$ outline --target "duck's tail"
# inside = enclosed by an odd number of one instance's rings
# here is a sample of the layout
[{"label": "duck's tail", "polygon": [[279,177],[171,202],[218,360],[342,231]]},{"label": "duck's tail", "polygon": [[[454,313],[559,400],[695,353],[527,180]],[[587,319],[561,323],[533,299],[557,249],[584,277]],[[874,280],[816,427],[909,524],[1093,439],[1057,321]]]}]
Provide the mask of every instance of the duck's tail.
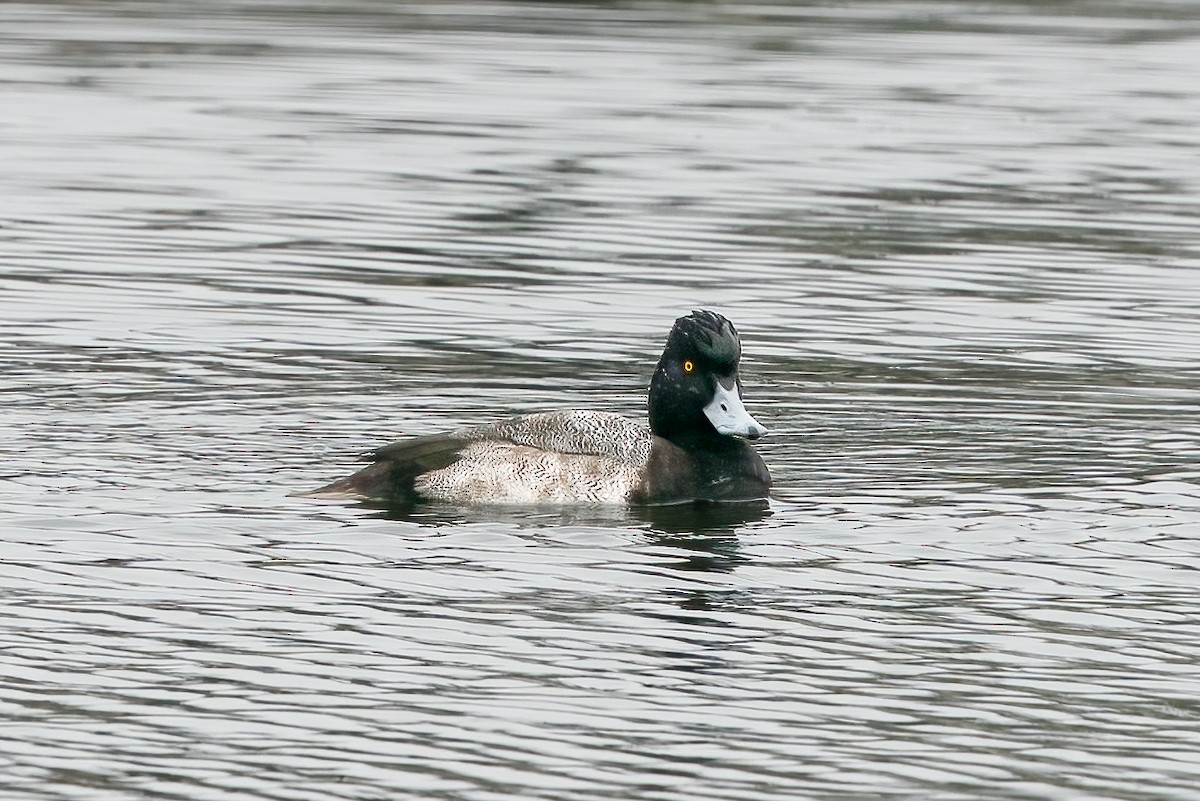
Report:
[{"label": "duck's tail", "polygon": [[304,497],[327,499],[370,499],[396,503],[409,503],[419,500],[413,484],[419,475],[447,467],[456,461],[461,451],[468,443],[467,439],[452,434],[440,433],[413,438],[388,445],[364,455],[372,463],[355,473],[310,492],[304,493]]}]

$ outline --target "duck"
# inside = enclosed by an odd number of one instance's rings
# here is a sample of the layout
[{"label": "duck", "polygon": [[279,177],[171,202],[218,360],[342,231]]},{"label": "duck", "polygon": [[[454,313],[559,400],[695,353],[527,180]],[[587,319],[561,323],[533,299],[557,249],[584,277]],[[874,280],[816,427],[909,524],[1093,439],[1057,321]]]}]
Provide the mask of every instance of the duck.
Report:
[{"label": "duck", "polygon": [[772,484],[770,471],[751,443],[765,435],[767,430],[744,407],[739,369],[742,351],[739,332],[727,318],[713,311],[697,310],[674,321],[647,390],[648,426],[616,413],[575,409],[527,414],[479,425],[402,440],[363,454],[369,464],[353,474],[308,493],[309,497],[359,500],[406,506],[422,502],[439,502],[467,506],[514,505],[662,505],[695,502],[742,502],[768,499]]}]

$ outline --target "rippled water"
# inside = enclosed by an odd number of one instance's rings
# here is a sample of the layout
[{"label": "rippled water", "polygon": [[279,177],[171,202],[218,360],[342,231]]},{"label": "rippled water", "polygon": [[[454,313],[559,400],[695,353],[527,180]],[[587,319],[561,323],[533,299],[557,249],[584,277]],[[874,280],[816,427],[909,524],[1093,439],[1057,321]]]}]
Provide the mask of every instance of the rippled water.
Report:
[{"label": "rippled water", "polygon": [[[1200,227],[1200,8],[1194,2],[733,4],[297,4],[280,2],[4,4],[0,11],[0,453],[0,795],[14,799],[393,799],[1194,799],[1200,780]],[[356,453],[394,438],[525,411],[581,405],[643,415],[645,384],[672,319],[698,305],[723,310],[743,331],[748,406],[773,432],[760,447],[778,482],[770,508],[738,512],[426,509],[406,519],[290,496],[350,471]]]}]

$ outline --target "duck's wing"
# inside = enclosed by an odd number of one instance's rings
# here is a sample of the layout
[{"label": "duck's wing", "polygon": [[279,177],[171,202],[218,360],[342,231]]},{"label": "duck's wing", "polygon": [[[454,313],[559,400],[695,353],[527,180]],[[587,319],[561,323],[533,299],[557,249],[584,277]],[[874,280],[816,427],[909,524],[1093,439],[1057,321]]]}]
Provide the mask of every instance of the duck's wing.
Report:
[{"label": "duck's wing", "polygon": [[[491,474],[502,475],[500,470],[522,472],[524,464],[546,466],[545,456],[570,455],[602,457],[626,468],[640,468],[649,458],[652,436],[648,429],[618,414],[578,410],[570,410],[519,416],[489,424],[399,441],[365,454],[372,463],[352,475],[309,493],[310,497],[339,499],[368,498],[397,503],[414,502],[421,494],[415,486],[419,478],[454,465],[461,457],[477,461],[481,453],[487,453],[496,463],[486,466]],[[503,447],[480,449],[487,442]],[[507,452],[503,446],[513,447]]]}]

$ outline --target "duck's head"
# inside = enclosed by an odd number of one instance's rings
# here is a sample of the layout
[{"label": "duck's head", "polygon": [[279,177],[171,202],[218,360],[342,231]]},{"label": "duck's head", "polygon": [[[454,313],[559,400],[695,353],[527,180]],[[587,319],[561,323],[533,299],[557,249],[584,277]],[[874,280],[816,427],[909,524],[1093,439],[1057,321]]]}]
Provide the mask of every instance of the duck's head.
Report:
[{"label": "duck's head", "polygon": [[669,440],[692,434],[717,434],[754,440],[766,433],[766,429],[747,412],[741,399],[741,383],[738,370],[741,353],[740,337],[734,325],[723,316],[710,311],[695,311],[675,321],[651,381],[649,393],[649,423],[654,433]]}]

